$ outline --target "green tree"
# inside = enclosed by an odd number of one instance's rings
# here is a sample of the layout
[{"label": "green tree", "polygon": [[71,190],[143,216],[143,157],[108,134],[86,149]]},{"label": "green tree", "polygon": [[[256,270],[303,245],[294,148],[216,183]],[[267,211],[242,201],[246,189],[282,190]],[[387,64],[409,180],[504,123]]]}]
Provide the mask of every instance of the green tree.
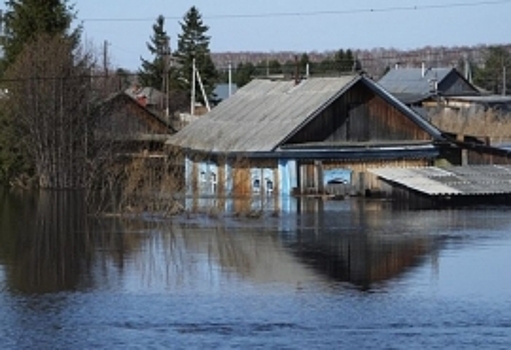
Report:
[{"label": "green tree", "polygon": [[[199,73],[208,99],[214,99],[214,89],[218,79],[218,73],[211,58],[209,46],[210,37],[205,34],[210,28],[203,23],[200,12],[194,5],[185,15],[182,22],[180,24],[182,33],[178,35],[178,48],[175,54],[179,62],[180,68],[178,69],[177,76],[180,88],[190,94],[192,82],[193,63],[195,60],[195,66]],[[202,100],[202,96],[198,94],[198,100]]]},{"label": "green tree", "polygon": [[332,74],[332,72],[336,71],[336,64],[335,60],[331,57],[326,57],[319,63],[318,68],[318,73],[325,75],[326,74]]},{"label": "green tree", "polygon": [[501,46],[492,46],[494,47],[489,47],[486,53],[483,66],[475,70],[474,75],[474,80],[475,84],[485,89],[497,94],[502,94],[505,87],[506,93],[511,91],[511,79],[506,77],[511,70],[511,54],[508,49]]},{"label": "green tree", "polygon": [[256,68],[253,63],[249,62],[245,63],[239,63],[236,69],[234,76],[234,81],[238,87],[241,87],[249,83],[254,76],[256,72]]},{"label": "green tree", "polygon": [[342,73],[346,72],[350,72],[353,70],[354,66],[354,59],[352,51],[349,49],[345,51],[341,49],[335,54],[334,59],[335,70]]},{"label": "green tree", "polygon": [[275,75],[282,74],[283,72],[281,63],[276,59],[273,59],[268,62],[268,71],[270,75]]},{"label": "green tree", "polygon": [[21,142],[19,142],[19,133],[14,131],[12,120],[7,112],[6,102],[2,100],[0,110],[0,185],[6,185],[14,178],[20,174],[27,174],[32,177],[33,173],[33,169],[27,153]]},{"label": "green tree", "polygon": [[170,39],[165,30],[165,17],[161,15],[157,17],[156,22],[153,26],[153,34],[150,38],[150,42],[147,43],[147,47],[153,58],[152,60],[147,60],[141,57],[141,67],[138,73],[139,81],[142,85],[152,87],[158,89],[162,89],[164,84],[164,77],[170,78],[169,70],[170,66],[170,52],[169,43]]},{"label": "green tree", "polygon": [[68,0],[9,0],[6,2],[5,25],[5,31],[3,40],[4,50],[4,58],[2,66],[2,73],[11,64],[13,63],[24,47],[34,41],[38,35],[45,34],[50,36],[61,35],[70,39],[74,47],[79,43],[81,31],[81,26],[71,30],[71,24],[76,16],[73,6],[68,4]]},{"label": "green tree", "polygon": [[302,71],[302,75],[305,75],[307,72],[307,66],[309,74],[312,74],[313,68],[314,68],[307,53],[303,53],[300,58],[299,62],[301,71]]}]

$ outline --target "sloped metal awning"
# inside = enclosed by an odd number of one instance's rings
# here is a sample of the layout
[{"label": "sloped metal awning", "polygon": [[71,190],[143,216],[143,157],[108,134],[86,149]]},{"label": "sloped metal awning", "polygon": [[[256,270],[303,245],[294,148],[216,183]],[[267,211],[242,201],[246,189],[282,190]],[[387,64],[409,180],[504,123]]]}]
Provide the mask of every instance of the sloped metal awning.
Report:
[{"label": "sloped metal awning", "polygon": [[370,172],[387,181],[431,196],[453,196],[500,195],[511,194],[511,165],[480,165],[476,166],[463,166],[442,168],[438,167],[410,168],[377,168],[369,169]]}]

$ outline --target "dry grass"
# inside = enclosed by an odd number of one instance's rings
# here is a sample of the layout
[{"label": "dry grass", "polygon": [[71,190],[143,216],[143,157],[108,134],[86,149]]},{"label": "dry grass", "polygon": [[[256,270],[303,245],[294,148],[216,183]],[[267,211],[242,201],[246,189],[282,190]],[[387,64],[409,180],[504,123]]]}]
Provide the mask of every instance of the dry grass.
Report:
[{"label": "dry grass", "polygon": [[88,198],[89,207],[93,213],[101,215],[109,214],[122,215],[138,215],[142,214],[161,215],[165,216],[175,214],[183,210],[177,196],[182,190],[182,166],[178,155],[150,154],[145,151],[127,156],[113,157],[95,174]]},{"label": "dry grass", "polygon": [[492,144],[497,144],[511,141],[511,115],[505,115],[490,111],[473,114],[466,114],[450,111],[444,111],[432,117],[431,120],[434,125],[443,131],[463,135],[468,135],[483,138],[489,138]]}]

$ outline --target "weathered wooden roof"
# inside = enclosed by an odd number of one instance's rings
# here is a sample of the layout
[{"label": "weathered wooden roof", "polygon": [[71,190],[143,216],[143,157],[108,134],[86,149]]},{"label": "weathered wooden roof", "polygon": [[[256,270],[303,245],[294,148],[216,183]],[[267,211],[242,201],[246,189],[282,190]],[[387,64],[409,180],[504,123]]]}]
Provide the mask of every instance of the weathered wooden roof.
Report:
[{"label": "weathered wooden roof", "polygon": [[441,132],[425,121],[416,113],[407,107],[368,78],[360,75],[350,75],[332,78],[312,78],[302,81],[297,85],[292,81],[276,81],[260,79],[254,80],[237,91],[232,97],[225,100],[207,114],[169,138],[169,144],[198,151],[213,153],[244,152],[248,153],[263,152],[273,152],[292,134],[325,109],[340,96],[356,83],[362,81],[377,94],[400,110],[434,138],[441,138]]},{"label": "weathered wooden roof", "polygon": [[455,195],[462,196],[489,195],[496,195],[511,194],[511,165],[479,165],[475,166],[462,166],[443,168],[435,167],[413,168],[387,168],[369,169],[370,172],[392,183],[394,183],[430,196],[451,196]]}]

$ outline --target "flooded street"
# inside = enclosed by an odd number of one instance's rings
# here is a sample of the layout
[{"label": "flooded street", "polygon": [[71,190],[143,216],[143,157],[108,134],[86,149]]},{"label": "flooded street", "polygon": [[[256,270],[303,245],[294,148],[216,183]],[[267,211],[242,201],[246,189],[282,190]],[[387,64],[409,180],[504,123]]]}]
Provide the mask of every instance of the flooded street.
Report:
[{"label": "flooded street", "polygon": [[389,202],[360,200],[291,202],[288,211],[277,214],[265,213],[256,217],[192,214],[170,220],[147,218],[143,221],[114,218],[88,219],[78,199],[66,193],[33,195],[0,193],[0,348],[5,349],[83,349],[96,348],[211,349],[222,348],[289,349],[336,348],[385,349],[503,349],[511,347],[511,207],[432,210],[394,209]]}]

